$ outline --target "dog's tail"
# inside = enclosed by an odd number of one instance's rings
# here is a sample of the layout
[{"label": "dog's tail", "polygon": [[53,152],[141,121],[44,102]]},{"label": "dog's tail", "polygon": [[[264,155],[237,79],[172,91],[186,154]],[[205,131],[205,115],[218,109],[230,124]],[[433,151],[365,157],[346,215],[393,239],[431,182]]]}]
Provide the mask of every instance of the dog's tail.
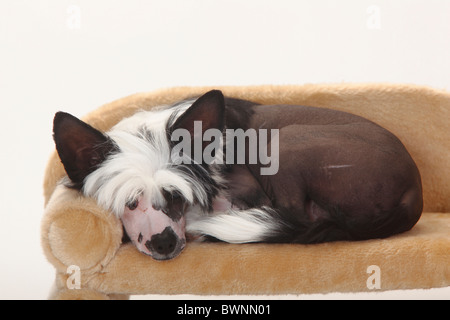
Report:
[{"label": "dog's tail", "polygon": [[190,234],[200,236],[204,236],[231,243],[244,243],[267,242],[270,237],[280,231],[280,225],[276,218],[277,214],[275,210],[266,207],[243,210],[229,210],[223,213],[219,213],[211,215],[191,217],[187,216],[186,231]]},{"label": "dog's tail", "polygon": [[331,219],[314,223],[306,220],[302,221],[301,216],[294,216],[291,212],[280,210],[275,210],[269,207],[263,207],[244,210],[229,210],[223,213],[216,213],[212,215],[191,217],[187,218],[186,230],[190,235],[202,236],[209,240],[214,239],[231,243],[255,243],[259,242],[270,243],[315,243],[339,240],[345,240],[349,239],[349,234],[335,221]]}]

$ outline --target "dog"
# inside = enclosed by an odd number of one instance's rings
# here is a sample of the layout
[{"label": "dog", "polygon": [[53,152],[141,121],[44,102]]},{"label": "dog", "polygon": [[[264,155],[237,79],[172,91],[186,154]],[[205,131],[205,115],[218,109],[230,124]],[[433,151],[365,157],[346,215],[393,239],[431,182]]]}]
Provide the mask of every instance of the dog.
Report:
[{"label": "dog", "polygon": [[387,130],[364,118],[351,114],[324,108],[289,105],[263,105],[249,101],[225,97],[220,90],[213,90],[197,98],[184,100],[172,105],[138,113],[121,121],[108,132],[103,133],[73,116],[60,111],[55,115],[53,134],[57,151],[67,174],[66,186],[80,191],[86,196],[95,198],[99,205],[112,212],[122,221],[126,234],[138,250],[158,260],[173,259],[181,253],[188,240],[205,241],[222,241],[232,243],[297,243],[308,244],[335,241],[353,241],[388,237],[411,229],[420,218],[423,206],[421,178],[417,166],[400,140]]}]

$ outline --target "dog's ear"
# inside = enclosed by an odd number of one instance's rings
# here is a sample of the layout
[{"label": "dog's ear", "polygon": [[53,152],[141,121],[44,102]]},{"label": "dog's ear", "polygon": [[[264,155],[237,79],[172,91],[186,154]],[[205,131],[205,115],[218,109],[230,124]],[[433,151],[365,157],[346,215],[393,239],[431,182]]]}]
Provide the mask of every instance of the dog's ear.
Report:
[{"label": "dog's ear", "polygon": [[180,128],[188,130],[193,138],[194,134],[194,121],[202,121],[202,134],[209,129],[218,129],[222,131],[224,127],[225,100],[221,91],[217,90],[212,90],[197,99],[187,111],[179,117],[170,129],[170,132]]},{"label": "dog's ear", "polygon": [[63,112],[59,112],[55,115],[54,122],[53,133],[57,151],[67,173],[73,183],[73,187],[81,190],[85,178],[97,168],[115,148],[114,144],[109,138],[99,131],[84,122],[69,114]]}]

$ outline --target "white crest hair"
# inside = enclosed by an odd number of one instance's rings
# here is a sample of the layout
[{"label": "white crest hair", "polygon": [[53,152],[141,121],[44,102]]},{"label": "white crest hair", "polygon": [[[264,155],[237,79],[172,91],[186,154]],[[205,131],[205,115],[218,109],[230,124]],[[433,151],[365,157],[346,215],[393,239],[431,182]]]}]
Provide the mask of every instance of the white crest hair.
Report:
[{"label": "white crest hair", "polygon": [[204,186],[187,173],[171,163],[170,146],[166,131],[167,122],[175,111],[180,116],[194,101],[187,101],[172,108],[161,109],[153,111],[143,111],[121,121],[107,133],[121,151],[111,155],[102,163],[100,167],[86,177],[83,191],[86,196],[94,197],[101,206],[113,212],[119,217],[123,214],[126,204],[134,200],[141,195],[152,200],[153,204],[160,206],[165,205],[165,200],[162,194],[162,190],[172,191],[177,190],[192,205],[196,199],[203,206],[207,205],[208,197]]},{"label": "white crest hair", "polygon": [[[277,221],[275,211],[267,207],[240,210],[230,209],[223,212],[213,212],[209,214],[201,209],[211,207],[211,187],[204,184],[192,170],[205,170],[205,175],[219,186],[226,184],[217,166],[213,165],[209,167],[209,172],[199,166],[192,168],[188,165],[182,166],[171,161],[171,147],[166,130],[170,120],[172,125],[179,116],[191,106],[194,100],[189,100],[169,108],[165,107],[151,111],[143,111],[121,121],[106,134],[117,145],[118,151],[108,155],[107,159],[93,172],[87,176],[84,182],[83,191],[85,195],[95,198],[100,205],[114,213],[117,217],[121,217],[127,204],[132,202],[141,196],[151,200],[154,206],[166,206],[166,201],[162,193],[163,190],[179,192],[192,207],[186,214],[186,231],[198,236],[209,235],[223,241],[234,243],[259,242],[264,240],[272,234],[278,232],[280,225]],[[223,157],[223,152],[219,156]]]}]

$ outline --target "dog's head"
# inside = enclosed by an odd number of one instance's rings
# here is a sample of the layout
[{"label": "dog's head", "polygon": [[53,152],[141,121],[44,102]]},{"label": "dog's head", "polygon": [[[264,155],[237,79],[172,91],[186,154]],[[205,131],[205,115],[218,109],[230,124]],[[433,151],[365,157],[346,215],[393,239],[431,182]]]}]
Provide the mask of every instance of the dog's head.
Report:
[{"label": "dog's head", "polygon": [[156,111],[142,112],[121,121],[112,130],[105,134],[69,114],[60,112],[56,114],[54,121],[54,139],[58,153],[71,182],[69,186],[80,190],[87,196],[94,197],[100,205],[116,214],[122,221],[127,234],[131,240],[140,251],[158,260],[166,260],[176,257],[183,249],[186,243],[185,228],[185,211],[189,208],[196,207],[200,210],[207,210],[211,208],[212,200],[217,193],[218,184],[210,165],[174,161],[172,149],[174,145],[170,136],[177,129],[183,129],[190,134],[192,149],[195,144],[194,121],[202,121],[202,134],[209,129],[223,130],[224,122],[224,97],[220,91],[211,91],[197,99]]}]

